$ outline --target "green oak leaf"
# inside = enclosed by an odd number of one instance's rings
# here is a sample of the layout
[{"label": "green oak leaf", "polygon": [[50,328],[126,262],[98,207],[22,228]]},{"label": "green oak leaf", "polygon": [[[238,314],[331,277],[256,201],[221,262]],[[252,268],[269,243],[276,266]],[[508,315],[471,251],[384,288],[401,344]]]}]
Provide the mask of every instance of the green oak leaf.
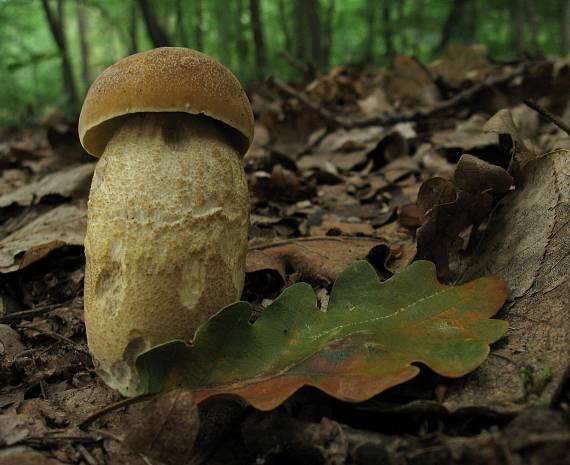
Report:
[{"label": "green oak leaf", "polygon": [[381,282],[369,262],[359,261],[348,267],[335,282],[326,313],[318,310],[315,293],[309,285],[302,283],[291,285],[265,310],[255,323],[250,323],[252,308],[248,302],[238,302],[221,310],[198,329],[193,347],[181,341],[173,341],[150,350],[139,356],[136,362],[143,392],[153,392],[181,384],[193,389],[197,402],[218,394],[235,394],[261,410],[269,410],[277,406],[304,385],[314,386],[341,400],[363,401],[418,374],[419,368],[411,363],[421,362],[439,374],[450,377],[462,376],[478,367],[489,354],[489,344],[499,339],[507,329],[506,321],[490,319],[503,304],[508,292],[506,284],[498,277],[486,277],[455,287],[443,285],[437,282],[435,267],[431,262],[418,261],[385,282]]}]

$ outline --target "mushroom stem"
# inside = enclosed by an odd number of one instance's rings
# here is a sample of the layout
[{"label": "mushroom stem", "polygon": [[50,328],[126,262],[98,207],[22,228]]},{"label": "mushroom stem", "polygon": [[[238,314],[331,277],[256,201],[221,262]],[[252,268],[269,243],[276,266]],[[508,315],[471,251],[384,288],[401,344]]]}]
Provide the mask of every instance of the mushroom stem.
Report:
[{"label": "mushroom stem", "polygon": [[248,190],[239,155],[219,123],[207,117],[178,113],[142,113],[127,116],[106,147],[95,171],[90,193],[86,239],[85,316],[89,346],[97,362],[99,371],[106,382],[126,395],[136,395],[138,381],[131,365],[138,354],[154,346],[173,340],[191,341],[199,324],[221,308],[238,299],[243,288],[248,225]]}]

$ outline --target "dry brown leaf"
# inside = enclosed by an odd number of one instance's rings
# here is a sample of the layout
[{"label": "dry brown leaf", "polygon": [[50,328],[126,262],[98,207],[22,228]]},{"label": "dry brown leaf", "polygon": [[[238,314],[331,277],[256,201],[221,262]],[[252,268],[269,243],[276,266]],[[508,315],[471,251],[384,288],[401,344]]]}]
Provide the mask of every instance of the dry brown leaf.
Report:
[{"label": "dry brown leaf", "polygon": [[461,121],[456,125],[455,129],[442,131],[435,133],[430,140],[436,145],[445,149],[460,150],[463,152],[469,152],[475,149],[480,149],[491,146],[497,146],[497,135],[484,132],[484,126],[486,122],[486,118],[481,115],[476,114],[466,121]]},{"label": "dry brown leaf", "polygon": [[190,389],[181,388],[165,392],[151,400],[146,407],[144,417],[130,429],[123,443],[124,446],[153,460],[157,460],[166,464],[175,465],[187,464],[190,459],[199,427],[199,417],[197,407]]},{"label": "dry brown leaf", "polygon": [[391,101],[394,106],[399,108],[403,107],[430,106],[439,101],[441,97],[438,89],[428,72],[414,59],[410,57],[399,55],[394,58],[393,69],[387,72],[385,76],[385,90]]},{"label": "dry brown leaf", "polygon": [[309,227],[310,236],[342,235],[345,236],[373,236],[375,232],[374,228],[369,223],[349,223],[345,222],[324,221],[319,225]]},{"label": "dry brown leaf", "polygon": [[[477,276],[493,274],[502,277],[510,285],[512,302],[500,316],[509,321],[510,329],[504,344],[496,349],[497,357],[490,357],[477,372],[453,384],[444,403],[449,409],[470,408],[489,409],[504,413],[518,412],[541,401],[548,404],[557,397],[570,365],[568,303],[570,299],[570,282],[567,277],[570,266],[570,176],[568,169],[569,151],[560,150],[545,157],[529,162],[523,170],[517,189],[502,199],[464,278],[470,280]],[[551,372],[540,392],[529,393],[520,372],[525,367],[537,381]]]},{"label": "dry brown leaf", "polygon": [[30,447],[22,446],[17,446],[15,447],[11,447],[0,450],[0,465],[65,465],[65,463],[48,456],[47,453],[42,453]]},{"label": "dry brown leaf", "polygon": [[482,128],[485,132],[498,134],[501,145],[511,153],[519,164],[521,168],[536,156],[527,146],[515,123],[510,109],[502,109],[490,118]]},{"label": "dry brown leaf", "polygon": [[424,223],[417,231],[418,258],[428,259],[436,263],[439,277],[443,279],[448,279],[450,274],[449,261],[449,252],[452,245],[462,231],[472,225],[476,229],[490,212],[493,202],[493,194],[497,195],[506,192],[512,184],[513,180],[509,174],[503,169],[480,160],[470,155],[463,155],[459,161],[456,169],[454,183],[440,178],[434,178],[425,182],[420,189],[417,205],[424,214],[426,219]]},{"label": "dry brown leaf", "polygon": [[52,251],[68,245],[82,246],[86,230],[87,210],[74,205],[64,204],[44,214],[25,226],[0,241],[0,272],[5,273],[21,269],[39,260]]},{"label": "dry brown leaf", "polygon": [[436,61],[428,66],[435,79],[441,79],[446,86],[452,89],[460,90],[467,84],[479,82],[483,80],[491,73],[494,68],[489,62],[487,58],[487,50],[485,46],[479,45],[466,46],[459,44],[452,44],[447,51],[447,57]]},{"label": "dry brown leaf", "polygon": [[33,203],[39,203],[45,198],[49,196],[59,196],[65,198],[86,198],[89,190],[93,173],[95,167],[94,163],[79,165],[69,169],[55,172],[44,177],[41,180],[27,184],[14,191],[0,197],[0,209],[15,204],[22,206],[27,206]]},{"label": "dry brown leaf", "polygon": [[309,281],[322,286],[329,286],[347,266],[354,261],[366,258],[372,249],[381,245],[386,245],[386,241],[378,239],[368,238],[322,237],[314,237],[277,243],[251,249],[248,253],[246,261],[246,271],[250,273],[263,270],[276,270],[285,282],[287,282],[287,271],[291,270],[300,274],[300,279]]}]

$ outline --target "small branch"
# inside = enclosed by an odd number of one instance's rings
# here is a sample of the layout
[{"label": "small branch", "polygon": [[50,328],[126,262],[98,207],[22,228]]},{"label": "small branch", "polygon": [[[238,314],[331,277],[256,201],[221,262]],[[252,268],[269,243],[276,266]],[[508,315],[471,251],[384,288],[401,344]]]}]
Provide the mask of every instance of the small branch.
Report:
[{"label": "small branch", "polygon": [[91,414],[83,420],[78,424],[78,428],[82,430],[86,428],[96,420],[105,415],[120,408],[133,404],[148,400],[157,394],[153,393],[150,393],[131,398],[124,399],[119,401],[115,403],[104,407],[98,410]]},{"label": "small branch", "polygon": [[350,122],[344,118],[340,118],[325,108],[311,100],[304,92],[298,91],[279,79],[273,76],[269,76],[266,80],[267,84],[278,89],[291,97],[297,98],[308,107],[319,113],[323,118],[328,127],[335,128],[342,127],[346,128],[350,127]]},{"label": "small branch", "polygon": [[349,127],[384,126],[395,124],[401,122],[423,119],[434,116],[437,114],[468,102],[472,100],[484,91],[490,88],[507,83],[513,79],[524,74],[528,67],[528,63],[522,63],[511,72],[507,74],[493,76],[482,82],[468,88],[449,99],[439,102],[428,108],[405,112],[396,115],[378,116],[362,119],[357,119],[349,123]]},{"label": "small branch", "polygon": [[440,102],[428,108],[404,112],[392,115],[384,115],[358,119],[339,117],[313,101],[301,91],[296,90],[277,78],[271,76],[267,79],[267,83],[290,96],[296,98],[321,115],[329,127],[334,129],[340,127],[347,129],[371,126],[387,126],[402,122],[419,120],[434,116],[440,113],[471,101],[484,91],[490,88],[507,83],[513,79],[524,74],[528,67],[529,63],[522,63],[509,73],[490,77],[484,81],[460,92],[451,98]]},{"label": "small branch", "polygon": [[524,99],[523,102],[529,107],[534,110],[546,119],[558,127],[565,132],[570,136],[570,126],[566,123],[560,118],[544,108],[534,101],[530,99]]},{"label": "small branch", "polygon": [[4,324],[44,314],[49,312],[67,307],[73,303],[73,299],[62,303],[47,305],[21,311],[11,313],[6,315],[0,316],[0,323]]}]

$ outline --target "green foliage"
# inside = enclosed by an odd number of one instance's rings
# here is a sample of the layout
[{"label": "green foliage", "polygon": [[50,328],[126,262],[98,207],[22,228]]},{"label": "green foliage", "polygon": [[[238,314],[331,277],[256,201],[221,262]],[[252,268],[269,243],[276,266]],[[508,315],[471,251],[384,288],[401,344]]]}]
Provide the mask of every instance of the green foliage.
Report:
[{"label": "green foliage", "polygon": [[198,401],[216,394],[238,394],[257,408],[264,410],[276,407],[303,385],[312,385],[342,400],[363,401],[388,388],[413,378],[420,370],[411,363],[422,362],[441,375],[453,377],[461,376],[473,370],[483,362],[489,353],[489,344],[500,338],[507,329],[506,321],[488,319],[504,304],[507,293],[506,284],[498,278],[486,277],[457,287],[445,286],[437,282],[434,264],[426,261],[415,262],[402,272],[382,284],[369,262],[359,261],[348,267],[335,282],[326,312],[317,310],[315,293],[308,284],[298,283],[290,287],[264,311],[255,323],[250,323],[252,308],[247,302],[238,302],[220,311],[198,329],[194,345],[189,347],[182,341],[173,341],[142,354],[136,362],[142,383],[142,391],[157,391],[180,383],[193,389]]},{"label": "green foliage", "polygon": [[[389,64],[386,35],[389,31],[395,53],[412,54],[423,60],[436,58],[433,51],[440,40],[442,28],[453,2],[436,0],[320,0],[319,7],[321,43],[325,41],[326,29],[331,28],[330,66],[350,62],[375,66]],[[0,126],[6,126],[40,114],[48,107],[63,107],[67,99],[62,90],[61,57],[48,27],[41,0],[0,0]],[[247,85],[256,79],[255,50],[249,11],[249,0],[160,0],[151,0],[158,21],[174,45],[197,46],[196,32],[200,15],[198,8],[201,3],[204,51],[222,61]],[[552,54],[568,52],[562,43],[562,16],[563,0],[538,3],[531,9],[525,6],[522,16],[516,14],[527,2],[512,0],[470,0],[461,23],[453,30],[452,41],[486,43],[495,58],[513,59],[522,44],[527,52]],[[85,39],[89,45],[89,65],[91,78],[131,51],[131,18],[135,18],[137,49],[143,51],[152,47],[136,0],[61,0],[64,10],[64,29],[79,94],[84,94],[87,84],[80,79],[82,58],[78,20],[78,7],[84,5],[88,22]],[[267,59],[266,74],[276,74],[283,78],[299,78],[300,74],[279,55],[284,50],[295,56],[299,38],[296,34],[295,0],[261,0],[261,10]],[[524,19],[524,37],[517,41],[516,18]],[[48,0],[53,10],[57,11],[58,0]]]}]

